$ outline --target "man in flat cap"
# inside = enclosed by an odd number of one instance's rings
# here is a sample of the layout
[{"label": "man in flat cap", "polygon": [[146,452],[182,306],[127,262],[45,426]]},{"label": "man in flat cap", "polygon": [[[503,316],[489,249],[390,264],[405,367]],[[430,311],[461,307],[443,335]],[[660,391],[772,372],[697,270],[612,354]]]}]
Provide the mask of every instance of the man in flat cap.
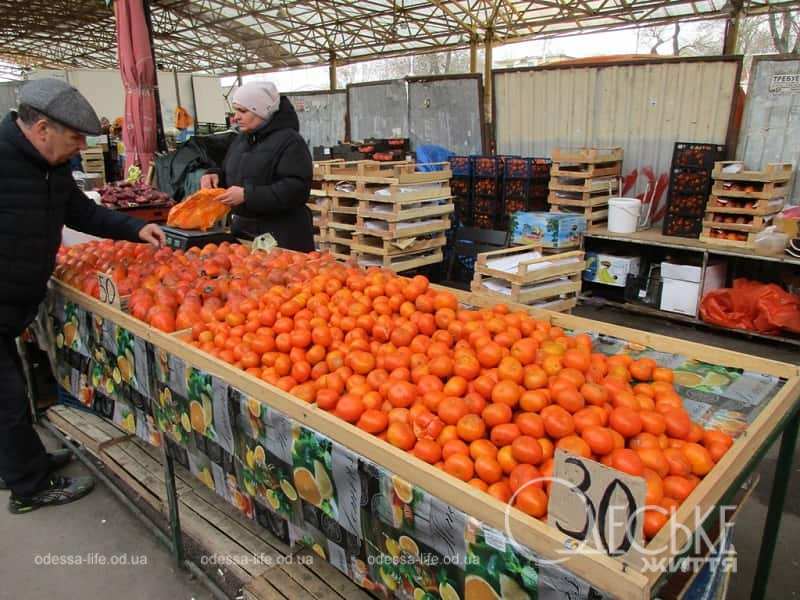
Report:
[{"label": "man in flat cap", "polygon": [[72,178],[67,161],[86,146],[85,136],[100,134],[100,121],[87,100],[72,86],[58,79],[41,79],[27,83],[20,91],[18,112],[12,111],[0,124],[0,292],[0,485],[11,490],[9,510],[16,514],[29,512],[39,507],[67,503],[86,495],[93,487],[93,478],[56,476],[53,472],[70,460],[66,451],[48,454],[30,421],[23,377],[14,341],[34,318],[46,291],[46,285],[54,267],[64,225],[97,236],[163,245],[166,237],[159,227],[97,205],[81,192]]}]

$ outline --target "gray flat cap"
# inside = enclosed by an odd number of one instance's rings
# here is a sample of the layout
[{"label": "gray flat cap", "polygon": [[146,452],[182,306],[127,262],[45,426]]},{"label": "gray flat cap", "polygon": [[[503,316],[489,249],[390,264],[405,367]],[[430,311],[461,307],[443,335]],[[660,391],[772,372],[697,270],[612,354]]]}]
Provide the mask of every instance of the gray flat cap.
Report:
[{"label": "gray flat cap", "polygon": [[19,103],[28,105],[55,121],[85,135],[100,135],[102,128],[99,119],[93,108],[82,94],[78,90],[62,80],[51,78],[44,78],[30,81],[23,86],[19,93]]}]

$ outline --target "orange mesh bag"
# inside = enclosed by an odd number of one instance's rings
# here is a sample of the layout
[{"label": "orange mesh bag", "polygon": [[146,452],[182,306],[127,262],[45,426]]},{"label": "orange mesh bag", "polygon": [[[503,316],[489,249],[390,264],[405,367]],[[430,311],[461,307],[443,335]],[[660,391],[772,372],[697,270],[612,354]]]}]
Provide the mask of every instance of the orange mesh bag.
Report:
[{"label": "orange mesh bag", "polygon": [[777,335],[783,329],[800,334],[800,297],[790,294],[775,284],[767,284],[740,278],[734,281],[733,288],[715,290],[706,294],[702,300],[700,310],[701,317],[704,321],[721,326],[756,331],[761,333]]},{"label": "orange mesh bag", "polygon": [[210,228],[227,214],[231,208],[221,203],[218,199],[226,190],[218,188],[200,190],[172,208],[168,214],[167,225],[184,229],[205,231]]}]

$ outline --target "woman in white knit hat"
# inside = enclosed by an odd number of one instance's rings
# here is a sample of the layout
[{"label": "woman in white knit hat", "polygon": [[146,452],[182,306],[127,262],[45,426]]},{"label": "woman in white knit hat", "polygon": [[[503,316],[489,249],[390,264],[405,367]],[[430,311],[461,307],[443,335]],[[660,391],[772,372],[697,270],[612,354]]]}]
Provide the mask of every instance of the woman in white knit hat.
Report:
[{"label": "woman in white knit hat", "polygon": [[271,233],[280,247],[306,252],[314,250],[311,212],[307,207],[313,172],[313,164],[307,145],[299,133],[299,121],[291,102],[280,94],[272,82],[251,82],[237,89],[233,96],[234,120],[241,133],[233,142],[227,153],[221,169],[209,171],[201,180],[201,187],[224,187],[227,191],[219,199],[232,208],[232,233],[241,238],[251,239],[264,233]]}]

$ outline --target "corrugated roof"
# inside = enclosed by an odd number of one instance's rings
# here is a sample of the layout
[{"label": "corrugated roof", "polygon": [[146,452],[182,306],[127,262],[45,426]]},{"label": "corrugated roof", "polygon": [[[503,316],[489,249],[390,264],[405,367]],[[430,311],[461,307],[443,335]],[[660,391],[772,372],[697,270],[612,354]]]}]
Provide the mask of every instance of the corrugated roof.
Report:
[{"label": "corrugated roof", "polygon": [[[484,39],[490,30],[496,43],[667,23],[676,19],[691,20],[725,17],[731,9],[727,0],[360,0],[351,1],[335,0],[258,2],[251,0],[151,0],[157,62],[165,69],[228,75],[238,72],[258,72],[327,64],[334,55],[338,64],[469,46],[471,39]],[[117,68],[113,10],[102,0],[0,0],[0,60],[30,67],[43,68],[59,67]],[[796,5],[796,0],[744,0],[743,9],[745,16],[777,10]]]}]

